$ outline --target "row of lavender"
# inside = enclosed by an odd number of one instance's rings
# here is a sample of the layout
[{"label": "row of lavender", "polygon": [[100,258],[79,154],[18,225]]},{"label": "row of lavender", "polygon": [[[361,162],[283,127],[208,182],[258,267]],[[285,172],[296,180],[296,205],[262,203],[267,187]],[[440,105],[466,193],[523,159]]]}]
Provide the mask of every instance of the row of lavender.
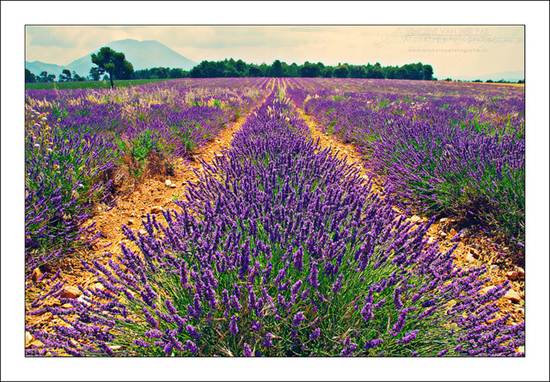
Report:
[{"label": "row of lavender", "polygon": [[26,267],[28,272],[68,253],[85,233],[91,233],[94,227],[82,227],[82,223],[89,217],[93,205],[102,202],[110,204],[121,182],[130,182],[148,172],[170,172],[172,156],[185,156],[251,107],[265,89],[268,81],[251,79],[233,80],[212,80],[206,81],[172,81],[136,87],[111,90],[26,90],[26,115],[25,150],[26,154],[25,203]]},{"label": "row of lavender", "polygon": [[91,355],[150,356],[444,356],[513,356],[524,341],[524,324],[509,326],[506,317],[497,317],[495,301],[507,291],[507,284],[483,290],[483,269],[460,269],[453,266],[452,251],[439,253],[437,243],[428,243],[424,236],[429,224],[415,225],[404,220],[387,201],[370,192],[371,185],[358,172],[309,139],[307,126],[292,111],[289,101],[275,96],[275,91],[236,134],[232,148],[212,165],[207,165],[199,182],[188,187],[186,202],[179,202],[182,212],[165,212],[163,224],[150,215],[145,225],[147,234],[124,230],[139,249],[137,253],[123,246],[123,257],[104,266],[98,263],[88,266],[104,287],[83,290],[83,298],[77,300],[61,298],[62,284],[55,284],[48,295],[59,299],[63,307],[53,307],[35,301],[33,314],[51,313],[65,321],[54,333],[33,332],[45,347],[28,349],[29,355],[68,354],[75,356]]},{"label": "row of lavender", "polygon": [[523,246],[525,221],[525,152],[524,97],[523,88],[506,86],[402,81],[354,80],[334,82],[301,79],[290,82],[289,95],[321,124],[327,133],[336,135],[347,142],[354,142],[365,156],[367,165],[377,176],[381,176],[387,181],[386,188],[395,197],[395,203],[413,212],[431,215],[460,217],[463,222],[502,234],[512,243]]}]

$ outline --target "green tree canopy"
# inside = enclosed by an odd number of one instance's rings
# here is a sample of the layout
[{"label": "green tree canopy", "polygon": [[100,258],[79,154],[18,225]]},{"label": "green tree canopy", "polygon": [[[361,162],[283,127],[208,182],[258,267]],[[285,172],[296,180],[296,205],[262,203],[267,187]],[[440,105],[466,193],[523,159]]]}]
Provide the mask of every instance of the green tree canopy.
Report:
[{"label": "green tree canopy", "polygon": [[28,83],[32,83],[36,82],[36,77],[30,70],[26,69],[25,70],[25,82]]},{"label": "green tree canopy", "polygon": [[98,67],[96,66],[95,66],[91,68],[89,74],[89,78],[95,81],[97,81],[100,79],[101,73]]},{"label": "green tree canopy", "polygon": [[321,69],[317,64],[306,61],[300,69],[301,78],[302,77],[319,77],[321,72]]},{"label": "green tree canopy", "polygon": [[48,72],[46,71],[42,71],[40,75],[37,78],[37,82],[54,82],[56,77],[54,74],[48,74]]},{"label": "green tree canopy", "polygon": [[421,63],[406,64],[402,66],[383,66],[379,63],[362,65],[351,65],[343,62],[337,66],[325,65],[321,62],[313,63],[306,61],[302,66],[295,63],[290,64],[276,59],[271,65],[265,63],[259,64],[247,63],[241,60],[226,59],[222,61],[203,61],[190,70],[187,76],[196,78],[215,77],[298,77],[321,77],[377,78],[382,79],[387,78],[421,80],[433,80],[433,69],[431,65],[425,65]]},{"label": "green tree canopy", "polygon": [[344,78],[348,77],[349,73],[349,69],[347,64],[342,64],[344,65],[339,65],[333,70],[334,77],[340,78]]},{"label": "green tree canopy", "polygon": [[114,86],[113,78],[120,79],[131,79],[134,71],[132,64],[125,59],[125,55],[123,53],[115,51],[109,47],[102,47],[97,54],[92,54],[91,59],[93,64],[97,65],[100,74],[108,73],[112,89]]},{"label": "green tree canopy", "polygon": [[273,77],[283,77],[283,68],[280,60],[275,60],[271,66],[270,71],[270,76]]},{"label": "green tree canopy", "polygon": [[59,76],[59,82],[69,82],[72,80],[72,76],[70,70],[66,69],[63,69],[62,73]]}]

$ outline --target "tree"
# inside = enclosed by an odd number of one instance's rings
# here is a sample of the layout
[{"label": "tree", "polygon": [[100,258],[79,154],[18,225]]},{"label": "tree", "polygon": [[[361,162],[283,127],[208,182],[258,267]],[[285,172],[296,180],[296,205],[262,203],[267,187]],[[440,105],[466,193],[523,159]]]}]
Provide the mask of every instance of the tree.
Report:
[{"label": "tree", "polygon": [[321,72],[321,77],[327,78],[331,78],[333,75],[333,68],[329,66],[328,66],[324,68],[323,69]]},{"label": "tree", "polygon": [[348,77],[349,74],[349,70],[347,64],[343,64],[345,65],[337,65],[339,66],[334,69],[334,76],[338,78],[344,78]]},{"label": "tree", "polygon": [[292,65],[287,65],[287,64],[283,62],[283,70],[284,76],[289,77],[299,77],[300,75],[299,68],[297,64],[295,63],[290,64]]},{"label": "tree", "polygon": [[242,77],[246,76],[247,68],[247,64],[242,60],[240,59],[235,62],[235,69],[239,72],[239,76]]},{"label": "tree", "polygon": [[172,78],[183,78],[187,75],[186,74],[182,69],[178,68],[171,68],[169,72],[169,77]]},{"label": "tree", "polygon": [[[185,75],[189,77],[205,78],[212,77],[264,77],[268,76],[279,77],[340,77],[363,78],[429,80],[434,80],[432,66],[419,63],[413,63],[400,66],[383,66],[379,63],[362,65],[350,65],[346,63],[341,63],[336,66],[325,66],[322,62],[313,63],[306,61],[303,65],[289,64],[280,60],[276,60],[270,65],[265,63],[259,64],[251,64],[231,58],[220,61],[203,61]],[[159,72],[160,67],[135,71],[135,78],[168,78]]]},{"label": "tree", "polygon": [[270,69],[270,76],[275,77],[282,77],[283,75],[283,70],[282,65],[280,60],[275,60],[272,65]]},{"label": "tree", "polygon": [[224,77],[239,77],[239,72],[233,66],[229,65],[230,66],[226,66],[223,73]]},{"label": "tree", "polygon": [[366,72],[366,77],[369,78],[377,79],[388,78],[397,78],[395,71],[393,67],[388,67],[386,68],[387,72],[386,76],[380,63],[376,63],[375,65],[367,65]]},{"label": "tree", "polygon": [[65,68],[59,76],[59,82],[70,82],[72,78],[70,70],[66,69]]},{"label": "tree", "polygon": [[25,83],[32,83],[36,82],[36,76],[31,72],[27,69],[25,69]]},{"label": "tree", "polygon": [[72,77],[73,81],[82,82],[80,81],[85,81],[85,77],[81,76],[77,73],[74,70],[72,73]]},{"label": "tree", "polygon": [[321,68],[316,64],[306,61],[300,69],[300,73],[301,77],[319,77],[321,72]]},{"label": "tree", "polygon": [[248,69],[248,76],[253,77],[261,77],[262,75],[261,70],[256,66],[250,66]]},{"label": "tree", "polygon": [[37,79],[38,82],[54,82],[56,76],[53,74],[48,74],[47,71],[43,71]]},{"label": "tree", "polygon": [[423,65],[423,74],[424,80],[433,80],[433,69],[431,65]]},{"label": "tree", "polygon": [[102,74],[97,66],[95,66],[91,68],[89,74],[89,78],[93,80],[94,81],[99,81],[101,74]]},{"label": "tree", "polygon": [[349,67],[349,77],[354,78],[366,78],[367,76],[367,72],[365,66],[361,65],[354,65]]},{"label": "tree", "polygon": [[109,47],[102,47],[96,55],[94,52],[91,56],[92,63],[97,65],[100,74],[107,73],[109,74],[111,88],[114,88],[114,78],[119,79],[130,79],[134,71],[132,64],[125,59],[125,55],[123,53],[115,51]]}]

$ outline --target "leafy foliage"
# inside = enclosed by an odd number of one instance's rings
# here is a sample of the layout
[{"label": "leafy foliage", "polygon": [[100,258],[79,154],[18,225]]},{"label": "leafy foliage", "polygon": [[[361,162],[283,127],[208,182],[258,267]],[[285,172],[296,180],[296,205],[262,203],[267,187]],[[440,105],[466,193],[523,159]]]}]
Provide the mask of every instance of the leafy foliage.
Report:
[{"label": "leafy foliage", "polygon": [[188,72],[189,77],[201,78],[214,77],[301,77],[372,78],[387,78],[400,79],[433,80],[433,68],[429,65],[419,63],[393,67],[391,66],[384,67],[379,64],[356,65],[342,64],[335,66],[329,66],[322,63],[311,63],[307,61],[302,65],[294,63],[290,64],[276,60],[270,65],[264,64],[258,65],[245,63],[241,60],[228,59],[221,61],[203,61]]},{"label": "leafy foliage", "polygon": [[105,72],[109,74],[110,83],[112,89],[114,86],[113,79],[130,79],[134,71],[132,64],[125,59],[125,55],[121,52],[117,52],[108,47],[102,47],[98,53],[93,53],[91,56],[92,63],[97,65],[99,76]]}]

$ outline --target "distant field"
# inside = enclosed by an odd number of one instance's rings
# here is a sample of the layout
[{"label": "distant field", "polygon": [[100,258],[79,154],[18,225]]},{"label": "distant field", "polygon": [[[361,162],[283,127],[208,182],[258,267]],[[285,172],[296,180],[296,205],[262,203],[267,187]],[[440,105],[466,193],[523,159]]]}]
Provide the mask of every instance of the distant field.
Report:
[{"label": "distant field", "polygon": [[[83,81],[81,82],[64,82],[42,83],[26,83],[26,89],[51,89],[55,88],[60,89],[67,89],[90,88],[109,88],[110,86],[109,81]],[[166,79],[140,79],[138,80],[123,80],[115,81],[115,87],[124,87],[140,85],[149,83],[154,82],[162,81],[166,81]]]}]

